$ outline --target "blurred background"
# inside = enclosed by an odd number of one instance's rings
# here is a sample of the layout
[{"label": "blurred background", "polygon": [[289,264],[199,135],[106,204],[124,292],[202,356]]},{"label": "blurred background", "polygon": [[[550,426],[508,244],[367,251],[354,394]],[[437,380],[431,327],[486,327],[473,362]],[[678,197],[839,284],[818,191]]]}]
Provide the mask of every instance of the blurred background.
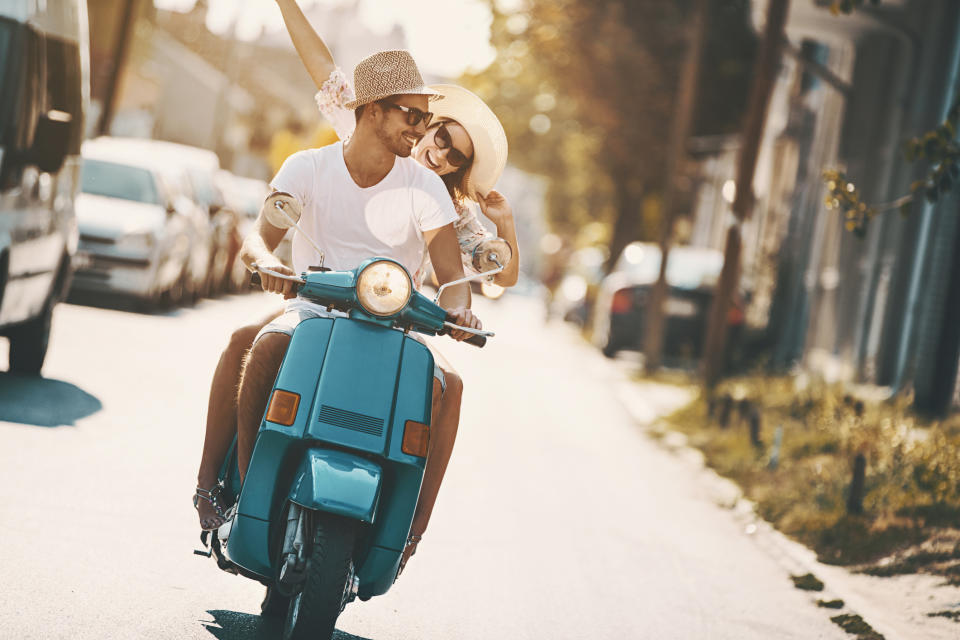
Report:
[{"label": "blurred background", "polygon": [[[488,283],[475,289],[481,309],[505,335],[529,336],[499,362],[522,357],[531,377],[552,377],[535,365],[556,347],[531,336],[562,336],[573,345],[563,371],[624,370],[631,381],[679,384],[700,398],[689,420],[725,426],[736,406],[758,425],[736,466],[758,470],[776,488],[784,423],[819,424],[842,444],[815,450],[839,457],[831,501],[809,500],[837,517],[811,527],[821,533],[864,506],[844,503],[856,456],[864,456],[867,476],[901,468],[903,478],[867,484],[866,512],[901,523],[903,503],[949,504],[947,524],[960,531],[960,376],[960,145],[960,4],[951,0],[579,0],[301,0],[302,9],[349,77],[356,62],[378,49],[410,48],[427,81],[460,83],[486,100],[506,127],[510,162],[497,187],[513,204],[522,258],[520,283],[506,292]],[[115,389],[109,380],[86,379],[102,360],[121,371],[152,330],[174,342],[201,326],[203,363],[187,402],[193,418],[202,415],[206,381],[229,330],[277,306],[248,293],[247,276],[236,255],[268,191],[267,182],[289,154],[338,139],[316,108],[313,83],[298,59],[274,2],[265,0],[3,0],[0,4],[0,330],[10,373],[0,377],[0,421],[56,426],[99,414]],[[162,349],[143,359],[145,381],[169,383],[182,373]],[[868,497],[879,486],[907,486],[929,470],[931,480],[897,505]],[[906,424],[900,431],[873,434],[891,447],[877,452],[863,435],[863,401],[877,429]],[[608,412],[613,400],[595,395],[581,400]],[[822,487],[821,466],[816,470],[798,484]],[[808,447],[796,458],[813,469]],[[650,391],[640,402],[658,406]]]},{"label": "blurred background", "polygon": [[[796,0],[775,27],[775,47],[760,48],[767,11],[778,7],[763,1],[595,2],[519,0],[462,0],[449,6],[449,20],[426,1],[400,5],[379,0],[308,0],[301,4],[345,71],[377,48],[410,48],[430,81],[460,82],[488,101],[508,130],[511,163],[499,187],[514,202],[524,254],[522,290],[546,298],[545,314],[573,322],[608,356],[623,350],[643,350],[650,371],[664,364],[702,370],[709,385],[723,372],[757,365],[785,371],[799,365],[834,379],[915,389],[920,408],[939,415],[958,402],[957,366],[960,359],[955,200],[948,195],[956,168],[946,156],[906,157],[901,145],[949,121],[955,96],[955,6],[929,0],[869,2]],[[8,3],[5,96],[18,96],[14,66],[44,66],[49,93],[6,125],[4,180],[10,185],[32,180],[32,166],[18,167],[13,157],[42,110],[52,105],[71,115],[68,169],[82,138],[124,138],[88,146],[98,163],[165,154],[167,163],[155,163],[156,205],[179,214],[129,242],[165,246],[150,257],[152,275],[128,274],[109,285],[102,271],[135,267],[105,241],[122,233],[93,211],[116,194],[81,193],[77,199],[81,246],[71,255],[75,292],[121,292],[151,304],[175,305],[243,287],[234,256],[270,178],[289,153],[337,139],[313,104],[314,87],[299,61],[273,2],[210,0],[92,0],[88,2]],[[15,40],[16,21],[69,35],[64,48],[32,61],[27,40]],[[675,245],[692,248],[671,256],[661,270],[661,255]],[[132,141],[162,141],[207,150],[188,154],[184,147]],[[727,246],[731,227],[737,232],[736,247]],[[886,212],[894,202],[904,215]]]}]

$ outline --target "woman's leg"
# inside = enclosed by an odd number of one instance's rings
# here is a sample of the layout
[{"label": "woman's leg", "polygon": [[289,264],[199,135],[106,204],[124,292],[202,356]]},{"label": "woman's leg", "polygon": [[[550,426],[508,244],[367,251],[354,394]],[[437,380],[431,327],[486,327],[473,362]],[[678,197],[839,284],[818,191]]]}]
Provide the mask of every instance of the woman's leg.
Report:
[{"label": "woman's leg", "polygon": [[[411,535],[415,541],[426,531],[449,460],[453,450],[458,428],[463,388],[462,380],[446,359],[434,349],[431,349],[437,364],[443,372],[446,388],[441,395],[439,391],[439,383],[435,379],[434,406],[430,432],[429,448],[421,491],[411,527]],[[404,551],[402,565],[416,551],[416,544],[411,544]]]},{"label": "woman's leg", "polygon": [[[234,332],[216,367],[210,389],[204,444],[197,481],[198,487],[209,490],[216,485],[220,468],[236,433],[237,415],[237,395],[243,358],[251,346],[259,330],[278,314],[273,314],[262,322],[242,327]],[[214,527],[223,520],[208,501],[201,499],[197,503],[201,525],[205,528]]]}]

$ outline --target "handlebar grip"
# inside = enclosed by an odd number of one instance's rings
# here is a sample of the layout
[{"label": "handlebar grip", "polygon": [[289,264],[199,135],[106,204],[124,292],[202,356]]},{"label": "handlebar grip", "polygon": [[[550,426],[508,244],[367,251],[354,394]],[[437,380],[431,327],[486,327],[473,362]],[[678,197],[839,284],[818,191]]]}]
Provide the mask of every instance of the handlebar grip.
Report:
[{"label": "handlebar grip", "polygon": [[487,337],[480,335],[475,335],[462,341],[477,347],[480,348],[484,347],[487,341]]}]

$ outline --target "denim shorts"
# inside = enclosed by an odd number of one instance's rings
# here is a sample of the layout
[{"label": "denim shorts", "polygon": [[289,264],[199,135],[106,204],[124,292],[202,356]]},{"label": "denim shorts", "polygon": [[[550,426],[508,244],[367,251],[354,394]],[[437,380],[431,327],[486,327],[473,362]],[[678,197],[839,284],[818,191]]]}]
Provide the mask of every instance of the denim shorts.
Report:
[{"label": "denim shorts", "polygon": [[[258,333],[254,341],[255,342],[268,333],[280,333],[292,337],[294,330],[298,324],[306,320],[316,318],[344,318],[348,315],[339,311],[331,311],[322,306],[302,300],[295,300],[288,303],[285,312],[263,327]],[[446,389],[446,383],[442,370],[435,362],[433,374],[440,384],[443,393]],[[411,337],[426,345],[425,341],[420,336],[410,333]]]}]

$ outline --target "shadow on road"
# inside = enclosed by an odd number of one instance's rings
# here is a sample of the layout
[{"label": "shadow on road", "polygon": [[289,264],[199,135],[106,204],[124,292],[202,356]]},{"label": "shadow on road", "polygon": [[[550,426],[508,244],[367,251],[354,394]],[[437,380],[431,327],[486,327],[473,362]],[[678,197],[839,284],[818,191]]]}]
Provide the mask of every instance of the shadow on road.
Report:
[{"label": "shadow on road", "polygon": [[[209,610],[208,612],[214,619],[214,623],[204,623],[205,629],[213,636],[219,640],[274,640],[280,637],[282,629],[282,619],[271,620],[265,619],[260,616],[227,610]],[[331,640],[372,640],[370,639],[336,630]]]},{"label": "shadow on road", "polygon": [[53,427],[73,425],[75,421],[97,412],[102,408],[101,402],[94,396],[70,383],[57,380],[35,377],[19,376],[14,374],[0,372],[0,421],[12,422],[45,427]]},{"label": "shadow on road", "polygon": [[170,308],[164,308],[156,304],[152,305],[130,297],[113,294],[102,294],[86,292],[71,292],[67,299],[68,304],[120,311],[142,315],[147,315],[167,317],[178,317],[187,307],[181,306]]}]

